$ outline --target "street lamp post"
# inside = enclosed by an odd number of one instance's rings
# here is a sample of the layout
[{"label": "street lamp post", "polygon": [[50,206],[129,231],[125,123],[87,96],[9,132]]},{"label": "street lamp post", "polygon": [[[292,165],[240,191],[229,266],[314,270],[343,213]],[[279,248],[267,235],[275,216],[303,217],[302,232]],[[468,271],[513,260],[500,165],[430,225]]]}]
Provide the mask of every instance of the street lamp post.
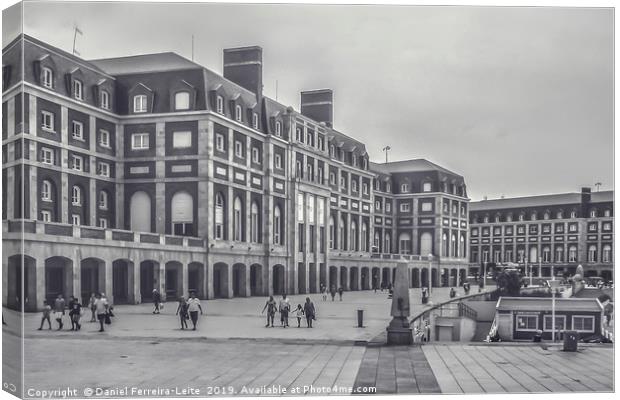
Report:
[{"label": "street lamp post", "polygon": [[486,288],[486,283],[487,267],[487,263],[486,260],[483,264],[484,269],[483,272],[483,288]]},{"label": "street lamp post", "polygon": [[[552,292],[552,341],[555,342],[556,340],[556,335],[555,314],[555,299],[557,288],[559,284],[559,282],[554,280],[553,277],[551,281],[547,281]],[[553,265],[552,268],[553,270]]]},{"label": "street lamp post", "polygon": [[427,278],[429,290],[428,292],[429,296],[428,296],[430,301],[430,298],[432,290],[432,264],[433,256],[434,255],[430,254],[428,256],[429,263],[428,272],[428,278]]}]

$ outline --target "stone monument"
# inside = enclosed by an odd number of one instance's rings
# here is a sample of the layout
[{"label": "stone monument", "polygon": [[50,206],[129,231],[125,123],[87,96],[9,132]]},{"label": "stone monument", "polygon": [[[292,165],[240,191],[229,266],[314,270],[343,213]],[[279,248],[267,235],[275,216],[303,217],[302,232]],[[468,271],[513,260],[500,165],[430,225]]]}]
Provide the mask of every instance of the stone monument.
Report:
[{"label": "stone monument", "polygon": [[394,281],[391,314],[393,318],[387,328],[387,341],[388,345],[409,345],[413,343],[413,339],[412,330],[409,324],[410,309],[409,294],[409,285],[408,262],[399,262],[396,269],[396,273]]}]

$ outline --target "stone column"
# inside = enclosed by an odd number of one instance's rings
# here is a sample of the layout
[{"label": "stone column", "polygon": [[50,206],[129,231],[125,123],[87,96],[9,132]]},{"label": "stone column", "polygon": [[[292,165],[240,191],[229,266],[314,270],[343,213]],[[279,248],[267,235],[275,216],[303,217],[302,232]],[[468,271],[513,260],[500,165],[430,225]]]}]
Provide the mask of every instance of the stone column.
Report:
[{"label": "stone column", "polygon": [[141,278],[140,259],[134,255],[133,260],[128,266],[128,267],[133,269],[133,283],[131,287],[132,288],[133,304],[139,304],[142,302],[141,283]]},{"label": "stone column", "polygon": [[[29,179],[29,190],[30,200],[28,205],[24,204],[24,212],[26,209],[26,207],[29,207],[29,213],[30,219],[39,219],[38,212],[38,200],[40,195],[39,190],[38,184],[37,175],[38,168],[30,166],[28,175],[25,179]],[[13,191],[8,191],[7,195],[12,192]],[[6,199],[8,200],[9,195]]]},{"label": "stone column", "polygon": [[[116,196],[115,201],[115,222],[114,226],[119,229],[126,229],[125,224],[125,202],[130,199],[125,199],[124,190],[124,184],[116,182],[115,187]],[[116,140],[115,144],[116,154],[124,154],[124,126],[116,123],[115,136]],[[119,161],[115,166],[115,174],[117,182],[121,182],[124,178],[124,163]],[[127,216],[127,228],[130,229],[130,216]],[[111,225],[112,221],[110,221]]]},{"label": "stone column", "polygon": [[15,167],[7,167],[7,206],[6,204],[7,219],[15,219],[15,209],[19,210],[19,205],[15,205],[15,198],[14,194],[15,186]]},{"label": "stone column", "polygon": [[166,277],[165,264],[161,258],[160,259],[158,265],[158,277],[159,275],[158,284],[159,289],[162,299],[162,301],[166,301]]},{"label": "stone column", "polygon": [[207,299],[213,299],[214,297],[214,281],[213,283],[214,275],[213,270],[214,268],[213,263],[210,261],[204,265],[208,266],[206,268]]},{"label": "stone column", "polygon": [[63,171],[61,174],[61,198],[59,210],[60,214],[59,222],[66,223],[70,222],[70,216],[68,215],[70,198],[68,183],[68,175],[66,171],[68,168],[68,152],[66,148],[68,141],[68,111],[67,107],[61,106],[61,129],[60,134],[62,147],[60,151],[60,162],[59,164]]},{"label": "stone column", "polygon": [[[113,280],[113,263],[107,260],[103,260],[103,267],[105,272],[104,276],[105,276],[104,282],[105,288],[105,292],[109,302],[112,304],[114,303]],[[101,268],[101,266],[98,267]]]},{"label": "stone column", "polygon": [[251,266],[249,265],[245,265],[244,268],[244,277],[243,281],[242,281],[244,294],[242,295],[245,297],[250,297],[251,293]]},{"label": "stone column", "polygon": [[[16,134],[15,129],[15,111],[16,107],[15,100],[15,96],[7,100],[7,114],[3,116],[7,118],[7,139]],[[21,107],[21,104],[16,106]],[[30,96],[31,99],[34,96]]]},{"label": "stone column", "polygon": [[77,296],[79,299],[81,296],[81,263],[82,257],[80,249],[78,247],[74,247],[72,257],[72,293],[67,291],[66,295],[67,297],[71,295]]},{"label": "stone column", "polygon": [[233,266],[231,265],[227,265],[227,275],[226,273],[227,280],[224,297],[227,298],[232,298],[234,297],[233,290]]},{"label": "stone column", "polygon": [[188,278],[189,278],[188,272],[189,268],[189,263],[188,261],[184,261],[182,262],[181,273],[181,293],[176,295],[179,296],[185,296],[185,297],[189,295],[189,282]]},{"label": "stone column", "polygon": [[198,214],[196,221],[197,235],[200,237],[206,237],[208,245],[212,239],[210,232],[212,223],[209,211],[214,209],[213,201],[209,195],[212,191],[212,185],[210,190],[208,182],[212,182],[209,176],[209,155],[211,151],[212,141],[210,138],[210,123],[207,119],[198,120],[198,175],[199,179],[198,184],[197,202],[198,206]]}]

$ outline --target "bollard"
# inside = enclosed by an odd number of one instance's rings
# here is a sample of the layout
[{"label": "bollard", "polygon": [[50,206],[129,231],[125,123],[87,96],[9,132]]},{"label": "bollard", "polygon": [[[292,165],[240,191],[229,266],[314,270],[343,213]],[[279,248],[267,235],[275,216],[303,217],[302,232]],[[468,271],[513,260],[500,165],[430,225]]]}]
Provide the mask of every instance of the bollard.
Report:
[{"label": "bollard", "polygon": [[357,310],[357,313],[358,327],[363,327],[363,310]]},{"label": "bollard", "polygon": [[565,331],[564,333],[563,344],[563,350],[566,351],[574,352],[578,350],[578,332],[576,331]]}]

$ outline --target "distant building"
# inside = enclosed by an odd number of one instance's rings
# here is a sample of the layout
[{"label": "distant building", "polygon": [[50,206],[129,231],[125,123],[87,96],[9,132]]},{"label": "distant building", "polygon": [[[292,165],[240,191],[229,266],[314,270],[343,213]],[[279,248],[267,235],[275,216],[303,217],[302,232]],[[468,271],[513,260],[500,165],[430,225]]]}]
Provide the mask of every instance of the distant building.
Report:
[{"label": "distant building", "polygon": [[585,276],[600,276],[607,280],[613,279],[613,191],[591,192],[590,188],[583,188],[581,193],[569,193],[498,199],[471,202],[469,216],[471,273],[480,272],[480,268],[483,264],[518,263],[525,267],[526,263],[533,266],[533,276],[550,277],[552,265],[556,275],[566,274],[573,275],[578,265],[583,265]]},{"label": "distant building", "polygon": [[[552,340],[552,298],[516,297],[501,297],[497,303],[495,320],[500,338],[504,340],[532,340],[537,330],[541,330],[543,339]],[[603,321],[603,307],[597,298],[584,299],[580,298],[556,298],[555,313],[555,324],[556,334],[563,330],[575,330],[580,338],[586,337],[596,334],[601,334]]]}]

